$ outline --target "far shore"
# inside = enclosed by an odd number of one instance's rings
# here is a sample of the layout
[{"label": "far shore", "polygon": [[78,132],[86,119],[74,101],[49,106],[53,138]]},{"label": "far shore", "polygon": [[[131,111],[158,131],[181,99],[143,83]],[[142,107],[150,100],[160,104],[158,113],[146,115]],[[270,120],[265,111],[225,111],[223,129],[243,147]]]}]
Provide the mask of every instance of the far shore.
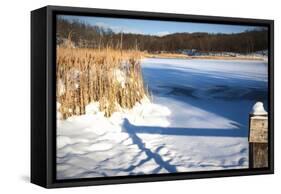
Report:
[{"label": "far shore", "polygon": [[147,53],[143,55],[145,56],[143,57],[150,58],[158,58],[175,59],[207,59],[224,60],[252,60],[265,61],[264,58],[260,57],[252,56],[211,56],[207,55],[197,56],[190,56],[183,54],[167,53],[163,53],[155,54]]}]

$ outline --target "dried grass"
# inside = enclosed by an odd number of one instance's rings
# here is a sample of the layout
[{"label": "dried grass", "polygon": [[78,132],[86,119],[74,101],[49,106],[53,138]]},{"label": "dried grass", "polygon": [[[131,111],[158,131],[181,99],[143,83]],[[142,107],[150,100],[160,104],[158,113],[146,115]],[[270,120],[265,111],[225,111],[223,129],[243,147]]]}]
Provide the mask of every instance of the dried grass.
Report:
[{"label": "dried grass", "polygon": [[140,52],[135,50],[125,51],[108,48],[102,49],[65,48],[57,48],[57,100],[60,104],[59,110],[62,115],[63,119],[67,118],[74,115],[80,115],[85,114],[85,108],[91,101],[99,102],[100,106],[100,111],[104,112],[106,117],[110,117],[112,113],[116,111],[120,108],[131,108],[144,97],[148,93],[144,86],[140,64],[141,54]]}]

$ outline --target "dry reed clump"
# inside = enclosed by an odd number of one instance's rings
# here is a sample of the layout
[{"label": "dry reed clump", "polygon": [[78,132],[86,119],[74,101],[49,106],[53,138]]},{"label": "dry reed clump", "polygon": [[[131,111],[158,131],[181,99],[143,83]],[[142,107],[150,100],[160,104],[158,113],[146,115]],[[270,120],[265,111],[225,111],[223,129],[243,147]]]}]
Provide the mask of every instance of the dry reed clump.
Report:
[{"label": "dry reed clump", "polygon": [[140,63],[141,55],[139,51],[123,51],[111,49],[109,48],[100,50],[96,49],[68,48],[57,48],[57,67],[56,71],[57,75],[57,100],[60,104],[59,110],[62,115],[62,118],[65,119],[73,115],[80,115],[85,114],[85,108],[87,104],[94,101],[99,103],[100,107],[100,111],[104,112],[106,117],[110,117],[113,112],[117,111],[119,107],[126,108],[131,108],[145,96],[148,92],[144,88]]}]

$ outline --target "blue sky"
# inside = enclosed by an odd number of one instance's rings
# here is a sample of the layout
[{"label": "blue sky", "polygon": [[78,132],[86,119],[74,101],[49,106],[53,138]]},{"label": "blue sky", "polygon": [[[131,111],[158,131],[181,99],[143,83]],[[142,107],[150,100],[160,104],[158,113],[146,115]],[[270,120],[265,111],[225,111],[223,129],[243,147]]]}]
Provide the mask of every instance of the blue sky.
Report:
[{"label": "blue sky", "polygon": [[96,25],[105,27],[110,28],[115,32],[133,33],[155,35],[162,36],[168,34],[179,32],[190,32],[188,33],[197,32],[220,33],[228,33],[226,34],[242,32],[246,30],[250,30],[256,28],[256,26],[227,25],[219,24],[195,23],[185,22],[163,21],[150,20],[130,19],[112,18],[85,16],[73,16],[63,15],[62,17],[69,20],[78,20],[85,23],[92,25]]}]

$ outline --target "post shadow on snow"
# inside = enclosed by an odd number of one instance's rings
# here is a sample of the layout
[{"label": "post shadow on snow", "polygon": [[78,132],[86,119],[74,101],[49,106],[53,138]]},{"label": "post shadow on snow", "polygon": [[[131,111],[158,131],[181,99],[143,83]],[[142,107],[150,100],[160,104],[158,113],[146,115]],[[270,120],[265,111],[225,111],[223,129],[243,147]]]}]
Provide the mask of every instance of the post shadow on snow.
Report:
[{"label": "post shadow on snow", "polygon": [[133,125],[127,120],[129,119],[125,119],[123,125],[123,127],[129,135],[133,134],[135,135],[139,133],[154,134],[168,135],[187,136],[200,136],[211,137],[209,136],[216,137],[247,137],[248,135],[248,130],[238,129],[224,129],[204,128],[183,128],[169,127],[149,126],[139,126]]},{"label": "post shadow on snow", "polygon": [[[156,152],[152,152],[150,149],[146,148],[145,143],[143,143],[142,139],[136,134],[135,127],[129,123],[128,119],[125,119],[123,123],[123,128],[122,126],[123,131],[128,133],[128,135],[132,138],[133,144],[137,145],[140,150],[145,152],[145,153],[147,156],[147,158],[140,163],[142,164],[151,159],[153,159],[159,166],[160,167],[166,170],[171,173],[173,172],[177,172],[177,170],[175,166],[169,163],[169,161],[164,161],[162,157],[158,154],[157,150]],[[159,172],[159,168],[158,168],[154,170]],[[129,170],[133,170],[131,169],[126,169]]]}]

